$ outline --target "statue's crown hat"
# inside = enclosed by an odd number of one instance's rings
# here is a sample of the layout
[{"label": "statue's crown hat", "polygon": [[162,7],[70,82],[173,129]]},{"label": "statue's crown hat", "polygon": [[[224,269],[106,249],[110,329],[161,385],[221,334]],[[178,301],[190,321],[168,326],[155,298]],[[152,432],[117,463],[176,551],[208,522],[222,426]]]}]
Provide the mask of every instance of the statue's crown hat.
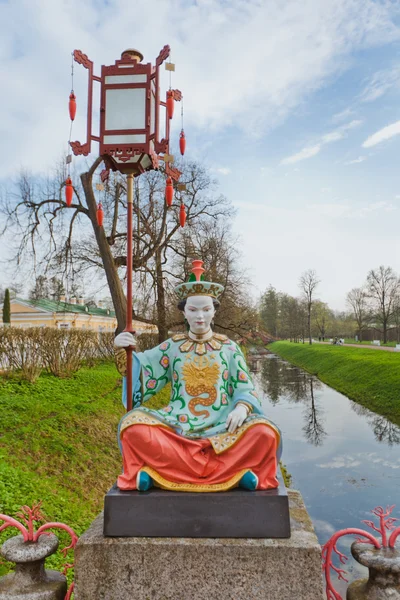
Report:
[{"label": "statue's crown hat", "polygon": [[180,284],[174,290],[179,300],[186,300],[188,297],[200,295],[212,297],[214,299],[218,300],[221,296],[224,290],[223,286],[217,283],[210,282],[205,280],[204,275],[203,260],[192,260],[192,271],[188,282]]}]

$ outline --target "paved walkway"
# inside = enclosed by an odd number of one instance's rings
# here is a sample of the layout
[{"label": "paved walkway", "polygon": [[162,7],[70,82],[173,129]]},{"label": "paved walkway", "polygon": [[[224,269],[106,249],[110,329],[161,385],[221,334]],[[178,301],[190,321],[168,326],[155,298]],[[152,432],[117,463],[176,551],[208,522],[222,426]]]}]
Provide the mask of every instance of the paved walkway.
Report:
[{"label": "paved walkway", "polygon": [[[394,352],[395,348],[394,347],[382,346],[373,345],[361,344],[353,344],[345,343],[339,345],[344,346],[352,347],[378,350],[389,351]],[[331,342],[324,342],[314,341],[314,343],[316,343],[332,345]]]}]

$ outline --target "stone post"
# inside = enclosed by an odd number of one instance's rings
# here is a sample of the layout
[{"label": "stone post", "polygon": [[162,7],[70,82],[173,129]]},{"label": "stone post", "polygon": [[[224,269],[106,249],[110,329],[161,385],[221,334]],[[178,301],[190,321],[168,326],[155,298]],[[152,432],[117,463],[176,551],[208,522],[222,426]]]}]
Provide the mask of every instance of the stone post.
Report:
[{"label": "stone post", "polygon": [[[291,538],[255,538],[133,537],[105,537],[103,533],[104,523],[103,515],[99,516],[81,537],[76,547],[75,560],[75,596],[77,600],[290,600],[323,600],[323,585],[321,569],[321,550],[311,522],[299,492],[288,490],[291,525]],[[169,492],[171,499],[166,498],[165,511],[174,500],[176,492]],[[250,496],[258,492],[247,492]]]},{"label": "stone post", "polygon": [[6,540],[0,549],[1,555],[8,561],[16,563],[15,572],[0,578],[0,600],[63,600],[67,591],[67,584],[65,576],[56,571],[45,569],[45,559],[56,552],[59,542],[57,537],[52,533],[47,533],[40,536],[36,542],[25,542],[22,534]]},{"label": "stone post", "polygon": [[378,549],[369,544],[360,542],[354,542],[351,547],[351,551],[354,558],[361,564],[369,568],[369,578],[355,581],[347,588],[346,600],[400,600],[400,551],[395,548],[382,548]]}]

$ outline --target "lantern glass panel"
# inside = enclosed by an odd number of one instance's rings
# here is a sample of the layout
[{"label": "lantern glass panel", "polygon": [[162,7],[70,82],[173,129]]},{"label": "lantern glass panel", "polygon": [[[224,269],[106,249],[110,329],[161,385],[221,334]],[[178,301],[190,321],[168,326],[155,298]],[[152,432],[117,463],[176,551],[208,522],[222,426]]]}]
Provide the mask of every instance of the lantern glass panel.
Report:
[{"label": "lantern glass panel", "polygon": [[151,164],[151,160],[148,155],[143,155],[141,159],[141,164],[144,169],[147,169]]},{"label": "lantern glass panel", "polygon": [[136,88],[132,89],[106,89],[106,103],[105,130],[118,130],[145,129],[145,100],[146,92],[145,88]]},{"label": "lantern glass panel", "polygon": [[127,134],[125,135],[122,134],[118,135],[104,135],[104,144],[116,144],[143,143],[143,145],[146,141],[146,137],[145,134]]},{"label": "lantern glass panel", "polygon": [[116,84],[133,83],[146,83],[147,79],[146,73],[141,75],[121,75],[105,76],[105,84],[108,85]]},{"label": "lantern glass panel", "polygon": [[150,130],[151,134],[155,134],[155,109],[156,111],[155,102],[155,96],[154,96],[153,92],[151,92],[150,99]]}]

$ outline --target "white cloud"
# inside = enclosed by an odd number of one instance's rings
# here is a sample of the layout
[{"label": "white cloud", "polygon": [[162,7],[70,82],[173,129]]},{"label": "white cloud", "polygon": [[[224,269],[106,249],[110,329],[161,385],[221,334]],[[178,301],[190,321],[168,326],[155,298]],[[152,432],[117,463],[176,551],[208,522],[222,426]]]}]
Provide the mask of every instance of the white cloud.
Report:
[{"label": "white cloud", "polygon": [[[132,42],[145,54],[145,60],[154,60],[163,44],[168,42],[172,49],[172,60],[177,64],[172,84],[183,91],[185,99],[185,124],[205,134],[230,127],[239,128],[248,135],[261,135],[281,122],[316,90],[326,85],[332,76],[348,68],[348,57],[354,51],[377,45],[385,45],[400,38],[399,29],[393,21],[395,13],[388,3],[378,3],[372,0],[305,0],[301,2],[271,0],[267,3],[256,0],[212,0],[193,2],[185,0],[151,0],[141,3],[139,20],[136,4],[118,0],[104,2],[71,0],[65,2],[14,0],[8,3],[0,2],[0,51],[2,80],[7,83],[6,92],[1,95],[0,108],[3,119],[0,134],[8,142],[1,147],[0,161],[3,176],[11,174],[22,164],[29,165],[33,171],[44,170],[65,145],[69,127],[66,107],[70,86],[70,53],[78,47],[95,62],[95,73],[99,74],[101,64],[112,64]],[[75,87],[78,100],[78,114],[74,128],[74,138],[85,140],[85,104],[87,71],[77,65]]]},{"label": "white cloud", "polygon": [[333,203],[322,203],[308,204],[307,209],[315,215],[325,218],[334,219],[338,219],[343,217],[351,219],[358,218],[365,218],[372,213],[376,213],[391,212],[398,209],[395,205],[386,201],[382,201],[371,203],[363,207],[358,207],[351,203],[351,201],[347,201],[346,203],[341,203],[337,202]]},{"label": "white cloud", "polygon": [[374,134],[367,138],[362,145],[364,148],[368,148],[374,146],[395,136],[400,134],[400,121],[391,124],[381,129]]},{"label": "white cloud", "polygon": [[215,172],[225,176],[231,173],[231,169],[227,167],[217,167],[215,168],[210,168],[210,169],[211,172]]},{"label": "white cloud", "polygon": [[354,110],[349,107],[334,115],[333,115],[332,119],[331,119],[333,123],[338,123],[347,119],[354,114]]},{"label": "white cloud", "polygon": [[360,209],[360,212],[366,214],[364,213],[369,213],[377,211],[381,211],[390,212],[394,210],[397,210],[397,207],[391,203],[386,201],[380,201],[378,202],[372,203]]},{"label": "white cloud", "polygon": [[280,165],[291,164],[313,157],[320,152],[322,146],[331,143],[338,141],[347,137],[347,131],[354,129],[362,124],[362,120],[354,120],[342,126],[333,131],[323,135],[317,144],[303,148],[304,149],[294,155],[285,158],[281,160]]},{"label": "white cloud", "polygon": [[365,156],[359,156],[358,158],[348,161],[343,164],[348,165],[355,164],[363,162],[368,158]]},{"label": "white cloud", "polygon": [[321,144],[317,144],[317,145],[305,148],[298,153],[294,155],[288,157],[284,159],[279,163],[282,165],[293,164],[302,160],[313,157],[319,153],[321,149]]},{"label": "white cloud", "polygon": [[363,102],[371,102],[383,96],[388,91],[394,87],[400,87],[400,66],[395,66],[395,67],[379,71],[374,74],[369,81],[361,94],[360,99]]},{"label": "white cloud", "polygon": [[346,131],[359,127],[364,122],[360,119],[355,119],[357,120],[353,120],[347,124],[342,126],[341,129],[342,131]]},{"label": "white cloud", "polygon": [[344,216],[348,214],[350,210],[350,206],[348,204],[328,203],[322,204],[313,204],[306,206],[310,211],[323,217],[336,218]]},{"label": "white cloud", "polygon": [[322,143],[325,144],[341,140],[345,137],[345,135],[343,131],[337,130],[339,131],[334,131],[330,133],[326,134],[322,137]]}]

